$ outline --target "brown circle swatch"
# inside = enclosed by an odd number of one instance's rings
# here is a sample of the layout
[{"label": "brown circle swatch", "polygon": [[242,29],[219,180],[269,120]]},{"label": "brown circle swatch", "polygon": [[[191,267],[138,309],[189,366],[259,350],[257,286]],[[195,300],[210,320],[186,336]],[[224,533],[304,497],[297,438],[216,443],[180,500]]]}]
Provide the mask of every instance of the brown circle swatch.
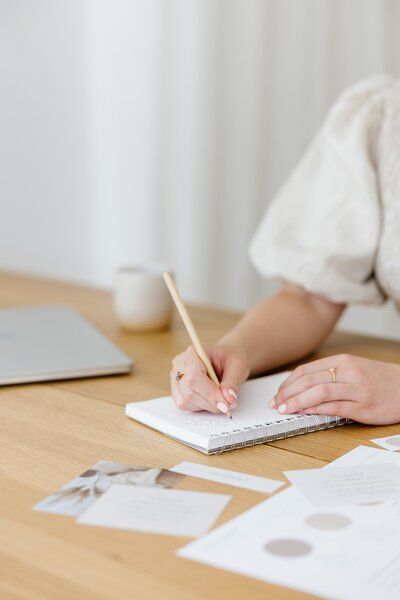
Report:
[{"label": "brown circle swatch", "polygon": [[316,513],[309,516],[304,521],[309,525],[318,529],[329,530],[335,530],[342,529],[349,526],[351,524],[351,520],[346,516],[340,514],[332,513]]},{"label": "brown circle swatch", "polygon": [[298,557],[303,556],[309,554],[312,550],[311,545],[307,543],[300,540],[293,539],[287,538],[288,539],[283,538],[270,541],[265,546],[266,551],[276,556],[287,557]]},{"label": "brown circle swatch", "polygon": [[388,437],[385,441],[387,444],[396,447],[400,447],[400,435],[389,438]]}]

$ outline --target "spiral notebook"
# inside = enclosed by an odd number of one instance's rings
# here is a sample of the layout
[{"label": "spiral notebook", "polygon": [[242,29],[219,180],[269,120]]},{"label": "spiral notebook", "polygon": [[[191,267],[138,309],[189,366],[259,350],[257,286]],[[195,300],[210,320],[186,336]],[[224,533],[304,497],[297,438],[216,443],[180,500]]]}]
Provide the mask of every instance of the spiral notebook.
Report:
[{"label": "spiral notebook", "polygon": [[195,449],[207,454],[214,454],[258,444],[263,444],[284,438],[345,424],[349,420],[333,416],[301,415],[297,414],[281,415],[277,410],[268,408],[267,404],[275,394],[281,382],[289,375],[285,372],[244,382],[239,390],[238,407],[232,412],[232,421],[224,414],[217,415],[205,412],[193,413],[177,409],[171,397],[167,397],[126,404],[126,415],[131,418]]}]

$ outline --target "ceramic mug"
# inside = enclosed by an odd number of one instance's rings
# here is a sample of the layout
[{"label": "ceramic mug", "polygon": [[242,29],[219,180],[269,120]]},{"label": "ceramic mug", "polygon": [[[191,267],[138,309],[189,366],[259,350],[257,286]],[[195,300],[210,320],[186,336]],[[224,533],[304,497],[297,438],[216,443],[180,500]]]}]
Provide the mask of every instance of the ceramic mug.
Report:
[{"label": "ceramic mug", "polygon": [[165,269],[154,267],[132,267],[119,268],[115,276],[113,300],[115,315],[120,326],[128,331],[139,332],[161,330],[169,327],[172,311],[172,300],[162,275]]}]

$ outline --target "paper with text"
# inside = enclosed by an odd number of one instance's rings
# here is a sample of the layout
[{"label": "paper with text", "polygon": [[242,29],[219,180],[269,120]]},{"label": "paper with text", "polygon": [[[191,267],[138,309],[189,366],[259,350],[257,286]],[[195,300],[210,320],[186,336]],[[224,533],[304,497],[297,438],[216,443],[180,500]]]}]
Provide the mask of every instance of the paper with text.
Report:
[{"label": "paper with text", "polygon": [[[389,600],[398,600],[400,596],[400,501],[358,505],[343,505],[327,509],[316,508],[294,487],[290,487],[197,540],[179,550],[177,555],[249,577],[299,590],[320,597],[337,600],[375,600],[380,597]],[[324,469],[329,470],[340,464],[345,465],[400,463],[400,456],[375,448],[359,446]]]},{"label": "paper with text", "polygon": [[396,499],[400,500],[400,468],[394,464],[368,464],[364,465],[335,467],[328,469],[312,469],[283,472],[289,480],[314,506],[331,506],[341,504],[356,504],[366,502],[381,502]]},{"label": "paper with text", "polygon": [[155,488],[131,487],[115,484],[110,487],[93,506],[77,519],[78,524],[90,525],[145,532],[179,536],[195,537],[205,533],[214,523],[231,499],[228,495]]},{"label": "paper with text", "polygon": [[61,488],[35,505],[33,510],[70,516],[78,516],[93,504],[112,484],[116,483],[134,486],[157,487],[168,488],[175,487],[182,478],[181,476],[165,469],[153,467],[146,467],[105,460],[100,460]]},{"label": "paper with text", "polygon": [[178,465],[169,469],[170,471],[219,483],[269,494],[274,492],[285,484],[284,482],[263,477],[251,475],[244,473],[191,462],[183,462]]}]

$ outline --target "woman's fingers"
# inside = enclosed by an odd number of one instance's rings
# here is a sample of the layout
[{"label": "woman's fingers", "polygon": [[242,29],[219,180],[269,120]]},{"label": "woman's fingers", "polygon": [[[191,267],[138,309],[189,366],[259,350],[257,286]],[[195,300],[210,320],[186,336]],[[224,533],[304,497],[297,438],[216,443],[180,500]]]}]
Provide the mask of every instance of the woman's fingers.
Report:
[{"label": "woman's fingers", "polygon": [[227,404],[221,391],[209,378],[207,374],[196,372],[188,372],[178,383],[184,398],[193,405],[198,406],[202,406],[204,410],[216,413],[221,412],[227,413]]},{"label": "woman's fingers", "polygon": [[228,356],[224,365],[223,374],[221,382],[221,390],[224,397],[232,409],[236,408],[237,404],[237,397],[240,384],[247,379],[249,373],[247,365],[241,360],[235,356]]},{"label": "woman's fingers", "polygon": [[331,416],[338,416],[344,418],[357,419],[357,415],[358,403],[351,401],[343,400],[334,401],[326,402],[317,406],[302,410],[301,412],[305,414],[311,414]]},{"label": "woman's fingers", "polygon": [[193,346],[189,346],[186,351],[179,355],[174,358],[172,362],[173,368],[177,371],[179,371],[186,375],[189,372],[201,372],[205,374],[207,373],[206,367],[199,357]]},{"label": "woman's fingers", "polygon": [[[315,386],[327,383],[333,383],[332,374],[326,369],[324,370],[310,373],[302,376],[286,386],[279,389],[277,393],[269,405],[272,409],[274,406],[277,410],[283,404],[287,403],[289,399],[302,393]],[[337,383],[344,383],[343,379],[340,382],[337,378]]]},{"label": "woman's fingers", "polygon": [[[275,406],[282,414],[289,414],[297,412],[308,414],[314,414],[344,416],[348,418],[355,418],[355,414],[359,411],[360,391],[360,379],[357,358],[350,355],[342,354],[320,359],[297,367],[281,385],[276,395],[270,404]],[[335,368],[335,378],[329,370]]]},{"label": "woman's fingers", "polygon": [[[240,384],[247,379],[250,369],[245,355],[240,351],[232,351],[229,347],[219,346],[209,348],[208,355],[221,381],[220,387],[214,384],[208,376],[206,369],[193,347],[189,347],[186,351],[174,358],[171,373],[171,387],[178,406],[186,410],[191,410],[195,407],[215,413],[228,413],[230,409],[234,409],[237,405],[237,394]],[[176,380],[177,372],[181,374],[180,379]]]},{"label": "woman's fingers", "polygon": [[[171,387],[175,401],[178,407],[184,410],[206,410],[213,413],[228,413],[228,404],[221,391],[208,377],[206,368],[193,348],[189,347],[185,352],[174,358],[171,373]],[[177,382],[176,377],[178,372],[181,373],[181,377]]]},{"label": "woman's fingers", "polygon": [[357,392],[357,388],[354,384],[344,383],[324,383],[312,387],[290,398],[287,402],[280,404],[278,409],[281,414],[290,414],[303,411],[308,408],[314,407],[327,402],[346,400],[356,401]]},{"label": "woman's fingers", "polygon": [[171,390],[174,401],[177,407],[182,410],[199,411],[203,409],[191,405],[185,400],[182,394],[176,381],[171,381]]},{"label": "woman's fingers", "polygon": [[[215,413],[225,412],[217,407],[219,393],[219,398],[226,407],[226,403],[221,393],[206,375],[202,373],[191,374],[186,372],[181,379],[177,382],[173,371],[171,374],[171,387],[173,396],[177,406],[183,410],[205,410]],[[196,391],[196,388],[202,391]]]},{"label": "woman's fingers", "polygon": [[201,397],[197,398],[192,401],[184,396],[180,387],[179,382],[173,381],[171,385],[172,394],[176,405],[179,409],[183,410],[192,411],[201,411],[205,410],[211,412],[220,412],[218,411],[214,411],[207,401]]},{"label": "woman's fingers", "polygon": [[318,360],[303,364],[295,368],[284,382],[279,387],[279,391],[285,388],[301,377],[310,374],[326,370],[332,380],[332,376],[329,372],[329,368],[334,368],[337,370],[348,362],[350,358],[346,355],[337,355],[324,358]]}]

